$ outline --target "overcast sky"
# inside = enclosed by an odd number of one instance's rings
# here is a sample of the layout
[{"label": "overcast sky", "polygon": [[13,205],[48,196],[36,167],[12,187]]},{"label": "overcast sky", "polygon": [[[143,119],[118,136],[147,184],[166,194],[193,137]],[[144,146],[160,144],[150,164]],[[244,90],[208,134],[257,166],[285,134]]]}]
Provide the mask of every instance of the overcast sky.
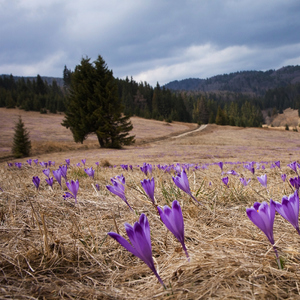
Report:
[{"label": "overcast sky", "polygon": [[83,57],[90,57],[93,62],[100,53],[116,77],[123,78],[132,76],[137,81],[146,81],[153,86],[158,82],[162,85],[174,80],[189,78],[205,78],[220,74],[246,70],[263,70],[276,69],[288,65],[300,65],[300,0],[294,0],[115,0],[0,0],[0,74],[12,74],[18,76],[37,76],[35,75],[62,77],[64,65],[73,70]]}]

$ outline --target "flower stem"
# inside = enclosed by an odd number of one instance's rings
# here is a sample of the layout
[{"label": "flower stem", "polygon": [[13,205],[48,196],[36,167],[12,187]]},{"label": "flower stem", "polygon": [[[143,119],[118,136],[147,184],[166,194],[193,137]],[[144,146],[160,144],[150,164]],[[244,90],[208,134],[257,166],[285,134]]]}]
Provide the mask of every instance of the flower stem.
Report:
[{"label": "flower stem", "polygon": [[275,246],[273,244],[273,248],[275,253],[278,266],[279,269],[283,269],[282,268],[280,260],[278,253],[278,252]]}]

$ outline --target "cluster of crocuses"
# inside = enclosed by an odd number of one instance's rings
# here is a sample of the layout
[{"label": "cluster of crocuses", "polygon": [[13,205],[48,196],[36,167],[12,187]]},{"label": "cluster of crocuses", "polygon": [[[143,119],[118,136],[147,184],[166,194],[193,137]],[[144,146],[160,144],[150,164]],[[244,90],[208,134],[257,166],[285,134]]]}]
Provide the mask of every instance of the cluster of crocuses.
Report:
[{"label": "cluster of crocuses", "polygon": [[[123,237],[117,233],[111,232],[107,233],[122,245],[126,249],[139,258],[144,261],[153,272],[158,279],[160,283],[164,286],[163,282],[155,268],[152,256],[152,252],[150,234],[150,228],[148,220],[145,214],[141,214],[139,221],[132,226],[125,222],[125,229],[131,244]],[[170,232],[172,232],[176,239],[180,242],[188,260],[190,259],[184,242],[184,224],[182,212],[179,202],[175,199],[172,203],[172,207],[164,206],[163,209],[156,205],[154,194],[155,186],[154,177],[150,179],[145,179],[140,182],[146,194],[157,209],[161,220]],[[125,193],[125,179],[123,175],[122,175],[111,178],[112,186],[108,185],[106,186],[109,191],[118,196],[127,204],[129,208],[133,211],[126,198]],[[176,185],[178,187],[186,193],[195,201],[200,204],[200,203],[192,194],[190,190],[189,183],[185,170],[183,170],[176,175],[178,176],[172,177],[173,181]],[[151,173],[152,169],[146,164],[141,167],[142,172],[146,174]]]},{"label": "cluster of crocuses", "polygon": [[[275,217],[275,213],[276,211],[295,228],[299,235],[300,235],[299,225],[298,221],[299,217],[299,185],[300,179],[298,173],[297,167],[300,167],[300,166],[296,161],[288,165],[292,170],[296,172],[297,177],[290,179],[291,187],[292,185],[295,189],[294,193],[288,196],[283,196],[281,202],[281,203],[274,201],[271,199],[269,204],[265,201],[261,203],[255,202],[251,208],[247,208],[246,211],[247,215],[252,222],[264,233],[272,245],[274,249],[277,261],[278,267],[282,268],[277,250],[275,246],[275,242],[273,232],[273,228]],[[267,175],[263,175],[257,178],[262,185],[267,188]],[[280,163],[275,161],[275,165],[280,168]],[[281,179],[285,181],[287,175],[283,174],[286,175]]]}]

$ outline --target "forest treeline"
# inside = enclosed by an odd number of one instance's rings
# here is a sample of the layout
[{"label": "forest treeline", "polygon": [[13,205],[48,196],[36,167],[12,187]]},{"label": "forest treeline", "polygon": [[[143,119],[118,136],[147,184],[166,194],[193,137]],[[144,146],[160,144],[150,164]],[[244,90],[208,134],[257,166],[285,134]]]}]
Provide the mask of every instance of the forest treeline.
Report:
[{"label": "forest treeline", "polygon": [[[207,92],[185,91],[173,91],[157,84],[154,88],[146,82],[137,82],[132,78],[124,79],[115,78],[118,85],[119,97],[122,102],[124,109],[124,113],[129,116],[137,116],[150,119],[163,120],[170,122],[174,121],[193,122],[201,124],[214,123],[221,125],[226,125],[250,127],[258,127],[262,125],[263,121],[263,117],[262,110],[269,110],[269,115],[280,113],[287,108],[298,109],[300,112],[300,84],[289,85],[268,90],[265,95],[260,97],[249,94],[226,91]],[[17,79],[12,76],[4,75],[0,76],[0,107],[14,108],[17,107],[29,111],[39,111],[43,113],[49,112],[53,113],[65,111],[69,85],[72,77],[72,72],[65,67],[63,73],[64,85],[60,87],[54,79],[51,84],[43,80],[40,75],[31,80],[22,77]]]}]

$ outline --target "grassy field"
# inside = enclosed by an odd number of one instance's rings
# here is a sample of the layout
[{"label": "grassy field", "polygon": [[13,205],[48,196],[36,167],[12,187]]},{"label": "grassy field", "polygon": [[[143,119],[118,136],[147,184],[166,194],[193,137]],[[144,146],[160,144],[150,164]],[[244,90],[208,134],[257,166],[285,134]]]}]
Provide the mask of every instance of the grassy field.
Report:
[{"label": "grassy field", "polygon": [[[73,143],[69,132],[59,125],[63,115],[42,115],[35,113],[1,109],[1,149],[8,148],[14,122],[20,113],[31,134],[35,153],[31,158],[42,162],[55,161],[55,165],[49,167],[51,172],[70,159],[72,164],[68,167],[67,180],[79,180],[79,188],[76,206],[72,198],[64,199],[63,194],[68,191],[64,178],[61,187],[54,179],[53,190],[47,185],[43,171],[46,167],[26,163],[27,158],[8,161],[22,163],[22,167],[8,166],[7,162],[0,163],[0,213],[1,256],[0,298],[5,299],[239,299],[300,299],[299,276],[300,250],[300,238],[294,227],[276,213],[274,231],[275,244],[283,264],[283,269],[278,268],[272,246],[264,234],[247,218],[246,209],[257,202],[273,200],[280,202],[283,196],[292,194],[294,190],[288,180],[297,175],[287,164],[299,159],[300,136],[298,132],[259,128],[240,128],[210,125],[199,131],[176,138],[180,133],[197,128],[195,124],[170,123],[132,118],[137,144],[120,150],[99,149],[92,136],[81,146]],[[165,285],[165,290],[142,260],[134,256],[106,234],[111,231],[118,232],[128,240],[123,223],[135,224],[143,212],[148,218],[151,232],[152,252],[156,268]],[[158,206],[171,205],[173,200],[178,199],[183,212],[186,247],[190,257],[188,261],[179,242],[161,221],[156,209],[143,191],[140,180],[153,177],[155,181],[155,198]],[[176,170],[186,168],[191,192],[204,205],[199,205],[175,185],[172,179],[176,174]],[[123,174],[125,178],[125,195],[134,212],[118,197],[107,190],[111,178]],[[146,175],[139,169],[143,163],[152,163],[153,173]],[[86,175],[81,159],[86,159],[86,167],[92,167],[95,171],[94,179]],[[258,182],[257,176],[267,174],[268,182],[266,189]],[[41,178],[40,189],[36,189],[32,181],[33,175]],[[255,173],[251,173],[244,165],[254,161]],[[240,183],[240,177],[252,180],[246,187]],[[132,169],[124,170],[120,164],[132,165]],[[224,176],[229,178],[228,187],[222,182]],[[56,142],[56,147],[49,149],[45,146]],[[224,162],[223,174],[217,163]],[[281,168],[274,166],[275,161],[281,161]],[[280,178],[282,174],[288,175],[285,181]],[[227,174],[232,170],[236,171],[238,175]],[[97,183],[101,190],[95,189]]]}]

